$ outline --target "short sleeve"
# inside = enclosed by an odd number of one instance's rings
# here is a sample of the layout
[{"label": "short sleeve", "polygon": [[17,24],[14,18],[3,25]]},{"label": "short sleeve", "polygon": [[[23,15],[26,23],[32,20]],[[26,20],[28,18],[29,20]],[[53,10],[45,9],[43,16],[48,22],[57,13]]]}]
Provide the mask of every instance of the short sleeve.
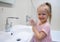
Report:
[{"label": "short sleeve", "polygon": [[42,28],[42,32],[43,31],[48,35],[50,31],[50,25],[46,25]]}]

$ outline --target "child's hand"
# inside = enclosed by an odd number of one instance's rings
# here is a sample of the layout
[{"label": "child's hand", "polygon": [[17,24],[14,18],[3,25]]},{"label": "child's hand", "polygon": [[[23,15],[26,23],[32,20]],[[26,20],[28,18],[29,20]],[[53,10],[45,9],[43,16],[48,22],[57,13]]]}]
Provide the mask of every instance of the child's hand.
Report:
[{"label": "child's hand", "polygon": [[32,26],[36,26],[36,22],[32,19],[29,20],[31,21],[29,21]]}]

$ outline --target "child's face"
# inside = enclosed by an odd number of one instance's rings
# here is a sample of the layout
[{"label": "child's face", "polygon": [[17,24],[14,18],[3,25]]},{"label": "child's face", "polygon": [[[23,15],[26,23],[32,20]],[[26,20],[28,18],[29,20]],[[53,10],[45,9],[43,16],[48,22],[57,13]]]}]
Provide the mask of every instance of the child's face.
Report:
[{"label": "child's face", "polygon": [[37,10],[38,14],[38,19],[42,22],[46,22],[48,17],[48,13],[49,7],[45,5],[44,6],[40,6]]}]

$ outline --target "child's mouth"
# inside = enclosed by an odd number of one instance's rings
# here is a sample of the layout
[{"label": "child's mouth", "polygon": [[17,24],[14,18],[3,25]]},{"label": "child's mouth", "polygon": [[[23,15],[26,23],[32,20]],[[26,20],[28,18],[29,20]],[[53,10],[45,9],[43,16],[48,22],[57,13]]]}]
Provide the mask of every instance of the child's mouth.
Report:
[{"label": "child's mouth", "polygon": [[40,20],[44,20],[44,18],[40,18]]}]

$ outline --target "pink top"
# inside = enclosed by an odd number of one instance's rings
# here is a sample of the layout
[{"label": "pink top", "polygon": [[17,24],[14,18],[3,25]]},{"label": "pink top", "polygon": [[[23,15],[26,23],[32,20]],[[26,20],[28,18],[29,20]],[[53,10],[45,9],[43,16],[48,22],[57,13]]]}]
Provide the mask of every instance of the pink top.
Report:
[{"label": "pink top", "polygon": [[33,36],[33,39],[32,37],[31,42],[52,42],[50,34],[50,25],[47,21],[45,24],[41,25],[37,24],[37,28],[38,32],[44,31],[47,35],[46,37],[41,40],[37,39]]}]

